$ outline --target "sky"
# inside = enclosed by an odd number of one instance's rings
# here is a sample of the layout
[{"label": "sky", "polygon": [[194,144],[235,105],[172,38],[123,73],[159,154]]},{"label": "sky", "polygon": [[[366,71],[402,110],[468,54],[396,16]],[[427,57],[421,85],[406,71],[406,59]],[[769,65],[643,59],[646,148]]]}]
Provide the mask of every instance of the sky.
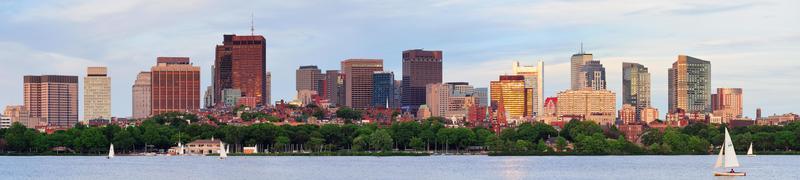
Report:
[{"label": "sky", "polygon": [[112,84],[112,115],[120,117],[131,116],[131,87],[138,72],[149,70],[159,56],[189,56],[194,64],[202,68],[202,91],[210,84],[215,45],[221,44],[223,34],[250,34],[251,14],[256,33],[267,38],[267,68],[272,74],[272,100],[293,99],[295,70],[302,65],[317,65],[323,70],[340,68],[339,61],[350,58],[383,58],[385,69],[395,72],[398,80],[402,71],[401,54],[403,50],[414,49],[443,50],[444,81],[465,81],[477,87],[485,87],[499,75],[511,73],[512,61],[533,65],[541,59],[545,64],[545,95],[549,97],[569,88],[569,57],[578,51],[582,42],[585,50],[602,62],[607,72],[608,89],[617,93],[618,107],[621,102],[621,76],[622,62],[636,62],[648,67],[651,74],[653,106],[665,112],[667,105],[667,70],[680,53],[711,61],[712,87],[736,87],[744,89],[744,111],[746,116],[753,117],[758,106],[768,115],[798,112],[800,74],[798,61],[800,56],[800,0],[681,0],[659,1],[625,0],[525,0],[521,1],[435,0],[391,0],[293,1],[199,0],[44,0],[38,1],[0,0],[0,89],[0,105],[22,105],[23,75],[57,74],[81,76],[81,93],[87,66],[108,66]]}]

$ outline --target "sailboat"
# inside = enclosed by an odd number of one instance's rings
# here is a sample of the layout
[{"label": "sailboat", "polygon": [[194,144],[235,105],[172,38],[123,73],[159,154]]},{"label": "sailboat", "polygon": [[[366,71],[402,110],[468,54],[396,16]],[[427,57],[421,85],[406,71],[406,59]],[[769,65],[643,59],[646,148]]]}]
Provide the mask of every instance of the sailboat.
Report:
[{"label": "sailboat", "polygon": [[184,148],[181,142],[179,140],[178,146],[178,150],[177,155],[184,155]]},{"label": "sailboat", "polygon": [[753,144],[752,141],[747,152],[747,156],[749,157],[753,157],[757,156],[753,153]]},{"label": "sailboat", "polygon": [[107,159],[110,159],[114,157],[115,156],[113,143],[111,144],[110,145],[109,152],[107,156]]},{"label": "sailboat", "polygon": [[220,143],[220,147],[219,145],[220,149],[218,150],[219,152],[219,157],[220,159],[224,159],[227,158],[227,149],[223,143],[221,141]]},{"label": "sailboat", "polygon": [[715,168],[723,167],[732,169],[730,171],[718,172],[713,173],[716,176],[746,176],[746,172],[735,172],[732,168],[741,166],[740,165],[736,156],[735,150],[727,128],[725,130],[725,137],[723,145],[720,150],[717,160],[715,164]]}]

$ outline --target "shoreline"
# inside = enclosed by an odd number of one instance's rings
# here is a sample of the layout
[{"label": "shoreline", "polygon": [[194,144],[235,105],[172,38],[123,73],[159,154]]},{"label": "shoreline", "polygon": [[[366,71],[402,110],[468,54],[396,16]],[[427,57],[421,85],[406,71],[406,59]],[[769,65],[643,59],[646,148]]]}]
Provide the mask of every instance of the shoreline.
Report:
[{"label": "shoreline", "polygon": [[[637,154],[598,154],[576,153],[572,152],[564,153],[551,153],[529,152],[499,152],[477,153],[450,153],[446,154],[440,153],[418,152],[321,152],[323,153],[315,152],[311,153],[262,153],[252,154],[232,153],[227,156],[363,156],[386,157],[395,157],[434,156],[487,156],[492,157],[515,156],[519,157],[526,156],[700,156],[715,155],[713,154],[651,154],[647,153]],[[57,156],[61,157],[72,156],[106,156],[106,154],[89,154],[67,153],[62,154],[40,153],[0,153],[0,157],[5,156]],[[781,152],[765,152],[757,154],[755,156],[790,155],[800,155],[800,151],[783,151]],[[193,156],[208,156],[215,157],[219,154],[195,155],[176,155],[158,154],[151,157]],[[121,157],[133,156],[148,157],[148,155],[130,154],[118,154],[115,156],[123,156]],[[744,153],[740,154],[737,156],[748,156]]]}]

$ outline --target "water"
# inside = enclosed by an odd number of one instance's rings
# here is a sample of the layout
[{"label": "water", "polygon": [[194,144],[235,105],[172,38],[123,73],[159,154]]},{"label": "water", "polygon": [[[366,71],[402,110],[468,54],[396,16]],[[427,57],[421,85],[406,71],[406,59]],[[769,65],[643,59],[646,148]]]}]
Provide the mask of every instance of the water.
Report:
[{"label": "water", "polygon": [[[111,160],[101,157],[0,157],[0,179],[88,179],[92,180],[109,179],[121,180],[130,179],[211,179],[215,180],[228,179],[414,179],[606,179],[715,179],[712,174],[712,166],[717,156],[541,156],[519,157],[455,156],[409,157],[230,157],[224,161],[214,157],[131,157],[119,156]],[[800,156],[765,156],[751,157],[739,156],[739,161],[744,166],[736,170],[747,172],[748,177],[737,177],[734,179],[800,179]]]}]

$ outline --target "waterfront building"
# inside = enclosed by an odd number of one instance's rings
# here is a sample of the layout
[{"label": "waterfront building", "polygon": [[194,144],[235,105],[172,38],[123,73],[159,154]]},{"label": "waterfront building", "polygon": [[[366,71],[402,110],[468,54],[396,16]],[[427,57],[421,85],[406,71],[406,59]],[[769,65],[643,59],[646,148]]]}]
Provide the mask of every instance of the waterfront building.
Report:
[{"label": "waterfront building", "polygon": [[383,59],[348,59],[341,62],[341,68],[344,75],[345,105],[357,109],[365,109],[369,107],[373,94],[373,74],[377,71],[383,71]]},{"label": "waterfront building", "polygon": [[743,112],[743,94],[741,88],[717,88],[717,93],[712,95],[712,107],[714,115],[722,117],[722,122],[727,122],[730,120],[738,118],[742,118]]},{"label": "waterfront building", "polygon": [[525,88],[532,89],[532,93],[528,100],[530,105],[531,113],[532,116],[536,116],[543,111],[544,93],[543,95],[544,77],[544,61],[538,61],[537,66],[525,65],[520,65],[520,61],[516,61],[512,67],[514,75],[522,75],[525,79]]},{"label": "waterfront building", "polygon": [[650,74],[647,68],[640,64],[623,62],[622,95],[622,100],[623,104],[628,104],[634,106],[636,111],[636,121],[642,121],[641,117],[645,117],[641,112],[646,108],[651,107],[651,87]]},{"label": "waterfront building", "polygon": [[427,84],[442,83],[442,64],[443,56],[442,51],[430,51],[419,49],[415,49],[411,50],[407,50],[402,53],[403,66],[402,79],[402,87],[403,91],[401,104],[403,108],[410,110],[412,114],[415,113],[419,106],[426,103],[426,88]]},{"label": "waterfront building", "polygon": [[395,87],[394,82],[395,82],[394,77],[394,73],[390,71],[377,71],[373,73],[373,89],[372,87],[373,95],[371,101],[371,107],[393,108],[395,106],[391,106],[394,104],[393,99],[394,91]]},{"label": "waterfront building", "polygon": [[99,119],[111,120],[111,79],[107,76],[107,67],[87,67],[87,75],[84,79],[84,118],[83,116],[84,121]]},{"label": "waterfront building", "polygon": [[12,123],[12,121],[10,117],[2,116],[0,116],[0,129],[7,129],[11,127]]},{"label": "waterfront building", "polygon": [[140,72],[137,77],[132,88],[132,119],[139,119],[146,118],[150,116],[152,111],[152,85],[151,72]]},{"label": "waterfront building", "polygon": [[593,121],[601,125],[609,126],[613,124],[616,118],[616,93],[606,90],[570,90],[558,93],[558,108],[557,115],[566,121],[565,118],[569,118]]},{"label": "waterfront building", "polygon": [[296,71],[296,91],[305,90],[309,90],[318,91],[319,87],[319,80],[323,79],[323,75],[318,67],[314,65],[309,65],[307,66],[300,66]]},{"label": "waterfront building", "polygon": [[186,144],[185,153],[189,154],[202,155],[206,155],[210,154],[219,153],[221,141],[218,139],[211,138],[213,139],[202,139],[196,140]]},{"label": "waterfront building", "polygon": [[668,104],[670,113],[680,110],[684,110],[688,113],[711,113],[711,63],[707,61],[684,55],[679,55],[677,60],[668,71]]},{"label": "waterfront building", "polygon": [[31,117],[40,117],[46,122],[47,126],[66,128],[74,126],[78,121],[78,92],[78,76],[49,75],[44,75],[40,76],[24,76],[24,106],[29,112]]},{"label": "waterfront building", "polygon": [[158,57],[156,65],[151,68],[151,115],[156,115],[168,112],[198,112],[200,108],[200,67],[191,65],[189,57]]},{"label": "waterfront building", "polygon": [[214,77],[212,83],[215,89],[215,105],[222,102],[221,94],[224,89],[241,89],[243,97],[256,97],[258,104],[269,104],[269,99],[267,93],[267,71],[265,51],[265,38],[260,35],[243,35],[227,34],[223,36],[223,41],[221,45],[216,45],[216,56],[214,64]]}]

